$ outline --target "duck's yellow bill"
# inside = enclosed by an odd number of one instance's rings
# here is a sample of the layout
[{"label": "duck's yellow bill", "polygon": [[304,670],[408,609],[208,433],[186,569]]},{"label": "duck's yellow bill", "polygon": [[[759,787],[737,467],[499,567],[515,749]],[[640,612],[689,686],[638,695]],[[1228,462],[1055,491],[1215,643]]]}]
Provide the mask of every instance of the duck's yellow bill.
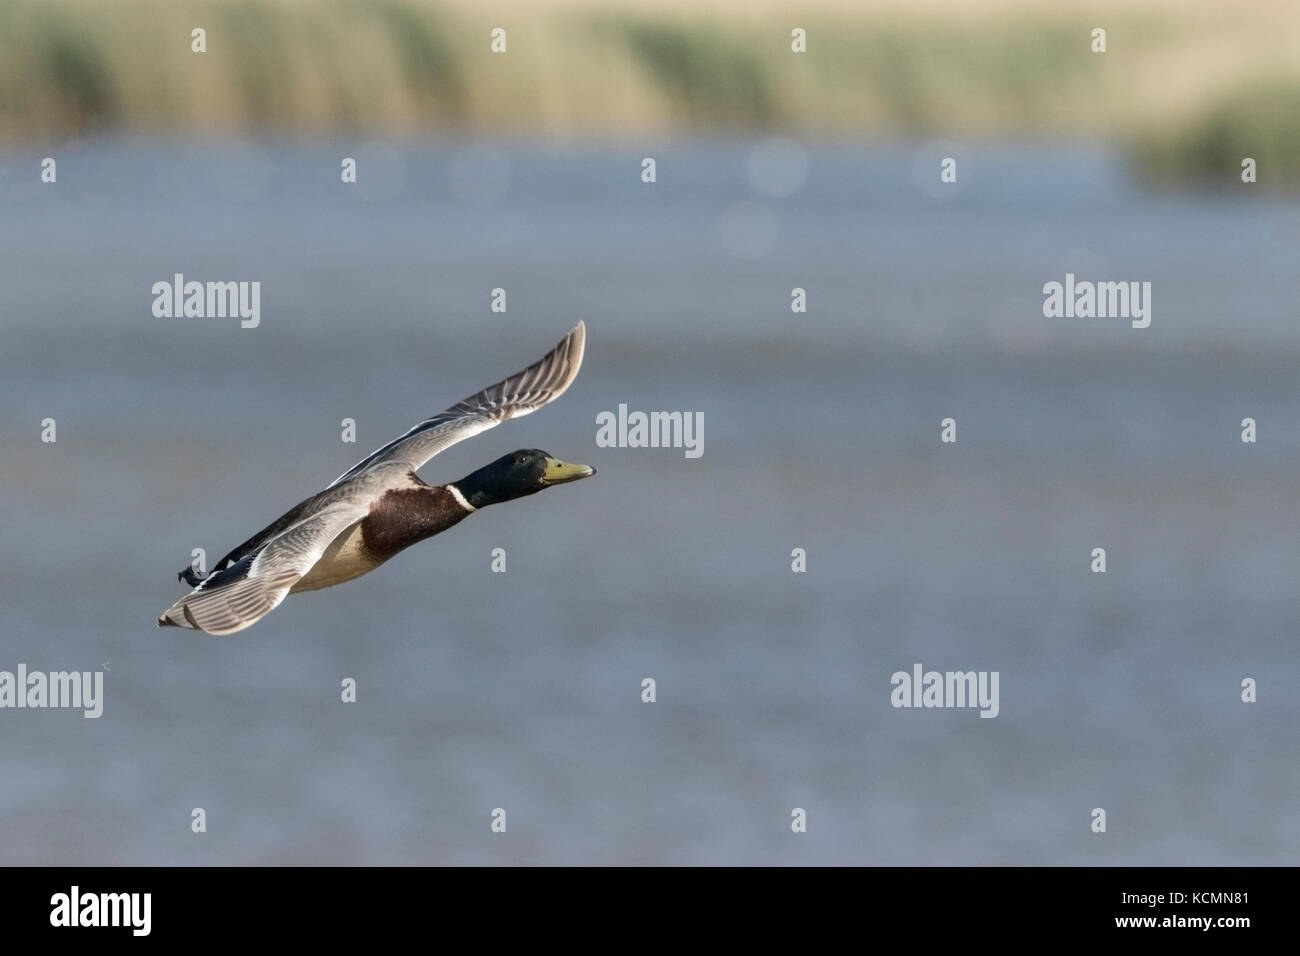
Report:
[{"label": "duck's yellow bill", "polygon": [[549,485],[569,482],[588,477],[596,473],[595,469],[588,465],[567,463],[553,458],[548,457],[542,480],[543,484]]}]

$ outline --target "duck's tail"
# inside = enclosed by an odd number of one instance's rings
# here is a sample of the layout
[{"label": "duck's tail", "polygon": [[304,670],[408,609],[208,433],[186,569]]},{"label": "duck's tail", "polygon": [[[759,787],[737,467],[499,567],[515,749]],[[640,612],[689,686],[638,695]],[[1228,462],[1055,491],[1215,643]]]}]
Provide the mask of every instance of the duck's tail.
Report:
[{"label": "duck's tail", "polygon": [[170,626],[176,626],[191,629],[199,629],[185,603],[185,599],[183,598],[161,614],[157,620],[157,626],[161,627]]}]

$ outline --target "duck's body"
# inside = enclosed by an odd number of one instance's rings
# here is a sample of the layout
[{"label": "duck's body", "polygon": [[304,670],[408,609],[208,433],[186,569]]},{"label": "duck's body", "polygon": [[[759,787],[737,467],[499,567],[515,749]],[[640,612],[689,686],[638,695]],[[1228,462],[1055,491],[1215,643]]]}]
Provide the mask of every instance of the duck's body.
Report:
[{"label": "duck's body", "polygon": [[454,483],[430,486],[417,477],[414,470],[445,447],[553,401],[571,384],[581,366],[586,330],[581,322],[555,348],[534,365],[423,422],[363,460],[322,491],[304,501],[226,555],[205,579],[188,567],[178,576],[196,587],[159,617],[158,625],[199,629],[215,634],[231,634],[250,626],[275,608],[288,594],[323,589],[367,574],[413,544],[447,530],[481,507],[529,495],[552,485],[576,480],[595,473],[589,466],[566,464],[537,449],[526,449],[511,453]]},{"label": "duck's body", "polygon": [[412,473],[407,473],[411,486],[388,489],[375,498],[366,517],[352,524],[333,540],[310,571],[289,590],[291,594],[330,587],[362,576],[414,544],[449,529],[475,511],[452,485],[429,486]]}]

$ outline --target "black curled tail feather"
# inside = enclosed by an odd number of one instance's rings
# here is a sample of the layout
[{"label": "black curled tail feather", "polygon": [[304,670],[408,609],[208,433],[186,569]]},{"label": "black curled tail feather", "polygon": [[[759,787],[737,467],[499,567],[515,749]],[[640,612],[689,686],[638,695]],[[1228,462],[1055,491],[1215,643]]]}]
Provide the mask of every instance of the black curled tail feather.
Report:
[{"label": "black curled tail feather", "polygon": [[197,587],[204,579],[207,575],[200,575],[191,564],[177,574],[178,580],[188,584],[193,587]]}]

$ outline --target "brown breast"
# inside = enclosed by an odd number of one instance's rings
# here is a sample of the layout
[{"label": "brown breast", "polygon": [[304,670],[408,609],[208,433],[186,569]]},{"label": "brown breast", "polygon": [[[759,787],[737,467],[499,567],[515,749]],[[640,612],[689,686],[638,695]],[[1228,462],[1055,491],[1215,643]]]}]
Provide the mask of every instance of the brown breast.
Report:
[{"label": "brown breast", "polygon": [[440,485],[388,491],[376,501],[360,524],[363,547],[379,561],[386,561],[394,555],[417,542],[446,530],[465,518],[470,512],[457,502],[453,494]]}]

